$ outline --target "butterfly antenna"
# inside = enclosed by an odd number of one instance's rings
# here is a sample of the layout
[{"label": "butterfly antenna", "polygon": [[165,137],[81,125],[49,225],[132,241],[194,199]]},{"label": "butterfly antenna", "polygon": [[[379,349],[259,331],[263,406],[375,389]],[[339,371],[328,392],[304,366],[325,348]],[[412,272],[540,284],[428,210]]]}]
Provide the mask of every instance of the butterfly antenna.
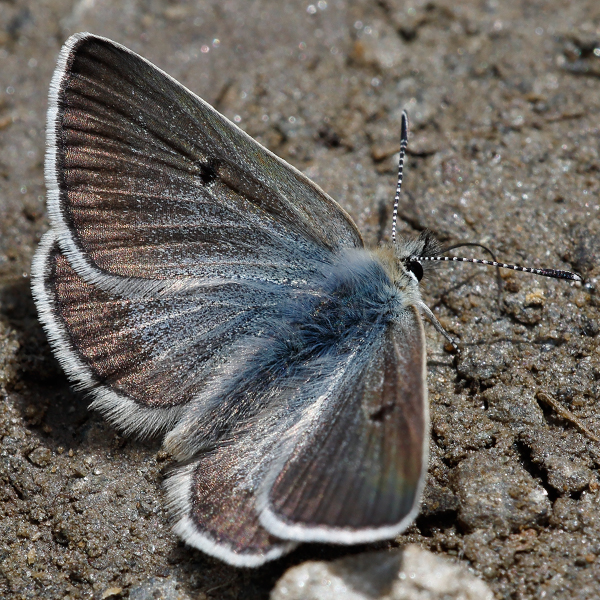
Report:
[{"label": "butterfly antenna", "polygon": [[541,269],[526,267],[515,265],[480,259],[476,259],[453,256],[411,256],[408,261],[415,261],[420,262],[424,261],[463,262],[467,262],[514,270],[549,277],[582,282],[584,280],[578,274],[562,270],[550,269]]},{"label": "butterfly antenna", "polygon": [[[410,256],[407,261],[420,263],[426,261],[451,262],[467,262],[484,265],[515,270],[555,278],[582,282],[584,280],[578,275],[574,273],[566,271],[553,269],[539,269],[497,262],[496,260],[473,259],[454,256],[437,256]],[[421,309],[436,329],[448,340],[455,350],[459,350],[460,346],[444,329],[432,312],[423,302],[419,302]],[[463,243],[443,249],[442,251],[448,251],[457,247],[466,246],[477,246],[483,248],[492,254],[490,250],[481,244],[473,243]]]},{"label": "butterfly antenna", "polygon": [[399,201],[403,177],[403,171],[404,159],[408,141],[408,116],[406,111],[403,110],[401,120],[401,140],[398,170],[398,177],[392,217],[392,243],[396,244],[396,229]]}]

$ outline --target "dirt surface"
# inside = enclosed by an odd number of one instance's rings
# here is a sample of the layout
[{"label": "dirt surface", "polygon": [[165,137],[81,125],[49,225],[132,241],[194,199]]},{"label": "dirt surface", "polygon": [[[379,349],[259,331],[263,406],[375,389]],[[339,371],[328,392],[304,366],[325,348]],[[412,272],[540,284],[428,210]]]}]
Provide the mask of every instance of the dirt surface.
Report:
[{"label": "dirt surface", "polygon": [[[399,230],[409,236],[428,226],[444,243],[475,241],[488,245],[503,261],[577,270],[587,280],[583,286],[521,274],[505,273],[500,301],[493,271],[470,265],[443,265],[425,284],[424,298],[446,328],[466,345],[460,358],[444,350],[444,340],[428,325],[430,398],[432,427],[430,475],[420,518],[396,543],[415,542],[426,548],[466,561],[500,598],[592,599],[600,596],[600,445],[539,400],[542,391],[573,413],[592,432],[600,433],[600,320],[600,4],[597,0],[528,2],[371,1],[281,2],[276,0],[183,2],[95,0],[0,0],[0,546],[0,596],[4,598],[69,598],[150,597],[152,589],[170,589],[174,598],[263,599],[286,569],[304,560],[340,557],[358,549],[304,546],[285,559],[255,571],[231,568],[183,545],[171,534],[162,502],[161,473],[169,464],[158,443],[125,439],[86,407],[86,399],[71,391],[44,338],[29,291],[30,259],[46,228],[43,171],[46,94],[60,45],[71,33],[87,30],[122,42],[173,75],[278,154],[308,174],[348,210],[371,245],[388,236],[401,109],[408,109],[412,125]],[[463,253],[482,257],[482,251],[468,248]]]}]

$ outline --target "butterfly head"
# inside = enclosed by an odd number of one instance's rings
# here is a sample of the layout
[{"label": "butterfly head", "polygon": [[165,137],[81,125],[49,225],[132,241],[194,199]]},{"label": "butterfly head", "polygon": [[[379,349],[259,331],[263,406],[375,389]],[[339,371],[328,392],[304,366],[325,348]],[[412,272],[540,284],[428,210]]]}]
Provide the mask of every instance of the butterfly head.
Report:
[{"label": "butterfly head", "polygon": [[397,239],[395,243],[382,245],[374,252],[387,275],[388,280],[393,286],[402,306],[421,304],[420,283],[424,276],[432,267],[433,263],[422,260],[423,257],[437,255],[441,246],[429,231],[424,231],[417,238]]},{"label": "butterfly head", "polygon": [[421,257],[436,256],[440,251],[442,247],[430,231],[425,230],[417,238],[401,240],[397,240],[391,247],[393,252],[394,260],[399,266],[402,272],[409,276],[416,285],[423,279],[425,274],[431,267],[432,263],[421,260]]}]

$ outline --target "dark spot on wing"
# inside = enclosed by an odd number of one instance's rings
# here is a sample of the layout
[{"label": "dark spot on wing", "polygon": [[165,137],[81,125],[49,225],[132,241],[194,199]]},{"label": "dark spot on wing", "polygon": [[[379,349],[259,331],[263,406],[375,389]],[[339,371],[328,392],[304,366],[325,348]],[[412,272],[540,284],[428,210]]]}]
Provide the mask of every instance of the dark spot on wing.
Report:
[{"label": "dark spot on wing", "polygon": [[208,161],[210,162],[200,164],[200,178],[204,185],[209,185],[214,182],[218,175],[217,170],[218,166],[217,161],[213,160]]},{"label": "dark spot on wing", "polygon": [[385,420],[389,415],[393,413],[395,407],[395,403],[386,403],[381,406],[374,411],[368,414],[369,420],[376,422],[381,422]]}]

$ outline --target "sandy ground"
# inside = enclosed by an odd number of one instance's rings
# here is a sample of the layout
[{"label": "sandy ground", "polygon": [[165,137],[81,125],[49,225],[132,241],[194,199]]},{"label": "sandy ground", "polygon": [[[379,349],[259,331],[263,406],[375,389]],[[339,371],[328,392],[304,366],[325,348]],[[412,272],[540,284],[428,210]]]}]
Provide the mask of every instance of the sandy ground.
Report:
[{"label": "sandy ground", "polygon": [[597,0],[529,2],[367,1],[278,2],[274,0],[183,2],[127,0],[15,0],[0,2],[0,391],[0,595],[4,598],[105,598],[141,594],[163,579],[189,598],[264,599],[285,569],[304,560],[338,557],[358,549],[304,546],[285,559],[254,571],[231,568],[183,545],[172,535],[162,503],[161,474],[169,464],[157,441],[141,442],[125,438],[86,408],[86,399],[71,391],[38,325],[29,287],[30,259],[47,225],[43,171],[46,95],[58,50],[70,33],[87,30],[121,42],[154,62],[218,108],[266,146],[308,174],[348,210],[371,245],[388,236],[401,109],[409,110],[412,127],[399,229],[409,236],[428,226],[443,242],[477,241],[488,245],[504,261],[577,270],[587,279],[584,286],[519,274],[505,274],[500,302],[493,271],[468,265],[442,267],[425,283],[425,298],[447,329],[467,344],[461,358],[445,351],[442,338],[428,325],[430,398],[432,427],[430,475],[420,518],[396,543],[412,542],[467,562],[500,598],[597,598],[600,594],[600,445],[540,401],[540,391],[555,399],[594,432],[599,433],[600,179],[600,4]]}]

